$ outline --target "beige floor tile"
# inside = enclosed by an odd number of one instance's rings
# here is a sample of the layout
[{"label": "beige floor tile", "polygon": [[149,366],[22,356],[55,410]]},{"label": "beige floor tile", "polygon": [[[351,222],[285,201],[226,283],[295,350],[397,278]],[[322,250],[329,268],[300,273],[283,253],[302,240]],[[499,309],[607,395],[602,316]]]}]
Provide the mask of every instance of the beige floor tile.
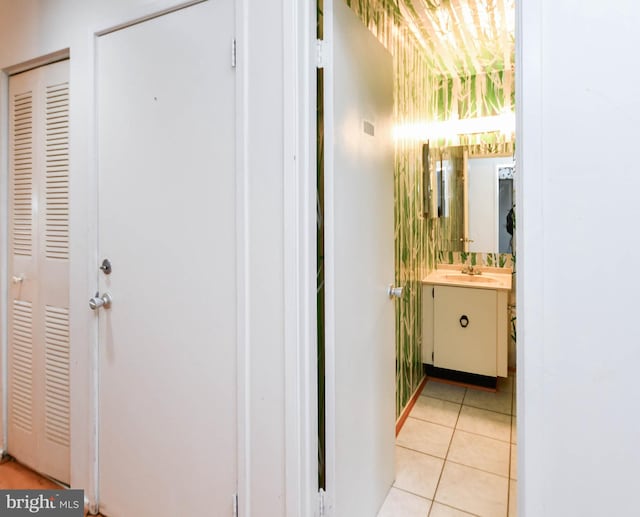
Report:
[{"label": "beige floor tile", "polygon": [[495,412],[463,405],[456,428],[459,429],[504,441],[509,442],[511,431],[511,416]]},{"label": "beige floor tile", "polygon": [[517,480],[517,445],[511,443],[510,447],[511,451],[510,458],[510,478],[516,480]]},{"label": "beige floor tile", "polygon": [[427,396],[420,396],[417,400],[410,414],[411,417],[417,418],[449,427],[455,427],[460,409],[461,405],[443,400]]},{"label": "beige floor tile", "polygon": [[422,453],[400,447],[396,447],[396,477],[394,485],[395,487],[428,499],[433,499],[443,466],[444,460]]},{"label": "beige floor tile", "polygon": [[511,391],[489,392],[468,388],[463,403],[465,405],[494,411],[510,415],[512,411],[512,395]]},{"label": "beige floor tile", "polygon": [[474,517],[473,515],[451,507],[435,502],[433,501],[431,511],[428,517]]},{"label": "beige floor tile", "polygon": [[428,396],[456,403],[461,403],[464,397],[466,390],[466,388],[459,386],[441,382],[429,380],[426,384],[421,395]]},{"label": "beige floor tile", "polygon": [[511,420],[511,442],[515,444],[517,444],[517,417],[513,416]]},{"label": "beige floor tile", "polygon": [[508,494],[508,479],[506,478],[454,463],[446,462],[436,494],[435,501],[448,505],[467,512],[485,517],[503,517],[507,514]]},{"label": "beige floor tile", "polygon": [[456,430],[454,434],[447,458],[447,461],[451,461],[506,477],[509,477],[510,459],[510,443],[459,430]]},{"label": "beige floor tile", "polygon": [[517,517],[517,482],[511,479],[509,486],[509,496],[508,513],[508,517]]},{"label": "beige floor tile", "polygon": [[392,487],[388,494],[380,511],[377,517],[427,517],[432,502],[423,498]]},{"label": "beige floor tile", "polygon": [[397,445],[442,458],[445,458],[454,429],[409,417],[406,421],[401,431],[396,440]]}]

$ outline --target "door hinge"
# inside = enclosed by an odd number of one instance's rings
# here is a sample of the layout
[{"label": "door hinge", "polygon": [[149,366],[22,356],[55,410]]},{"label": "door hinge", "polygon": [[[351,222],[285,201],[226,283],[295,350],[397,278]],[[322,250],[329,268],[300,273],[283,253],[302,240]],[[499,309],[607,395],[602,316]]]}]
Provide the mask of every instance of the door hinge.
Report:
[{"label": "door hinge", "polygon": [[231,64],[232,68],[236,68],[237,58],[237,46],[236,39],[232,39],[231,54]]},{"label": "door hinge", "polygon": [[432,351],[432,365],[434,362],[434,351]]},{"label": "door hinge", "polygon": [[325,490],[321,488],[318,493],[318,499],[319,517],[324,517],[325,515],[325,494],[326,494]]},{"label": "door hinge", "polygon": [[316,39],[316,68],[321,69],[325,67],[325,60],[326,46],[324,40]]},{"label": "door hinge", "polygon": [[238,495],[236,492],[233,497],[233,517],[238,517]]},{"label": "door hinge", "polygon": [[432,287],[432,298],[435,298],[435,289],[436,288]]}]

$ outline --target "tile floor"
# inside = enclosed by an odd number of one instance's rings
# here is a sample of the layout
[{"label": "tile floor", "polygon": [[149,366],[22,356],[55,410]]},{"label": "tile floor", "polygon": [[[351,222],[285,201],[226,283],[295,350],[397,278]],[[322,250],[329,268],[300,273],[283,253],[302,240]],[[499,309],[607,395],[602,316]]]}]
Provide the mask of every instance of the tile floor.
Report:
[{"label": "tile floor", "polygon": [[516,437],[515,377],[499,379],[496,393],[429,380],[425,386],[396,440],[396,480],[380,512],[377,517],[516,517],[517,486],[516,459],[517,450]]},{"label": "tile floor", "polygon": [[[515,378],[499,379],[498,392],[494,393],[429,380],[423,390],[396,440],[396,479],[377,517],[516,517],[517,476],[516,471],[516,433]],[[0,489],[56,489],[55,484],[13,461],[0,462]]]}]

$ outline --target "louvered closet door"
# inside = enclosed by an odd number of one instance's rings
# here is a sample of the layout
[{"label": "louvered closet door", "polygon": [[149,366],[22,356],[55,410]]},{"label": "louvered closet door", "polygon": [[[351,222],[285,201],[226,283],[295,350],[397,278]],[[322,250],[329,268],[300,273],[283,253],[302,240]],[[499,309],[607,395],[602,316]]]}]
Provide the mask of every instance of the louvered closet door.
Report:
[{"label": "louvered closet door", "polygon": [[8,452],[34,469],[64,482],[69,482],[69,358],[68,263],[69,241],[68,214],[68,60],[12,76],[9,83],[10,103],[10,177],[9,299],[8,402],[9,413]]}]

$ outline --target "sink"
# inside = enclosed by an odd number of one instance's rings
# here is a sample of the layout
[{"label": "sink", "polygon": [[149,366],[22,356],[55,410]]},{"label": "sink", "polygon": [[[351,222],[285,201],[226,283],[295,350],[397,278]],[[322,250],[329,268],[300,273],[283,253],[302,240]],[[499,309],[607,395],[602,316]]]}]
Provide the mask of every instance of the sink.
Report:
[{"label": "sink", "polygon": [[483,275],[452,274],[450,274],[443,277],[450,281],[460,282],[483,283],[494,283],[498,281],[496,279],[489,276]]},{"label": "sink", "polygon": [[432,271],[422,280],[425,284],[457,287],[461,288],[490,289],[498,291],[509,291],[512,287],[512,268],[482,267],[482,273],[477,275],[471,275],[461,272],[460,265],[440,264],[436,269]]}]

